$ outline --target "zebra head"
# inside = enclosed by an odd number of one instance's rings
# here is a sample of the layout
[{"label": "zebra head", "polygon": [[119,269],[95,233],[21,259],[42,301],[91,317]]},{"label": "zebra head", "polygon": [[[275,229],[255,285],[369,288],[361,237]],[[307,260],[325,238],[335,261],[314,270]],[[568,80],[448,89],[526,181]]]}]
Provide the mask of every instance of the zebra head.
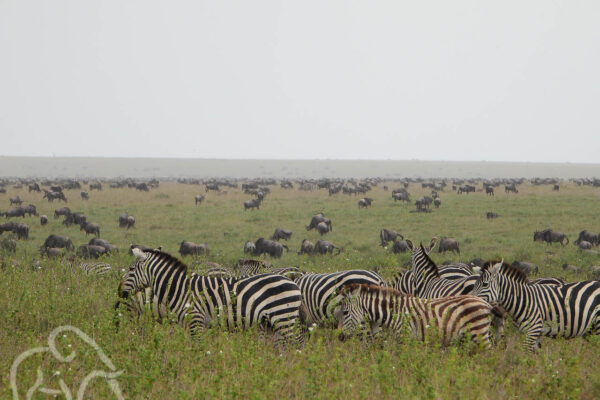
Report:
[{"label": "zebra head", "polygon": [[479,297],[491,304],[497,304],[500,299],[500,292],[499,275],[504,259],[490,267],[482,269],[480,278],[476,282],[473,290],[471,294]]},{"label": "zebra head", "polygon": [[119,297],[126,298],[132,293],[135,293],[142,289],[150,287],[150,280],[147,269],[145,267],[147,259],[150,254],[137,248],[133,248],[132,251],[136,258],[129,268],[129,270],[125,273],[119,286]]},{"label": "zebra head", "polygon": [[365,312],[360,302],[359,295],[361,288],[359,284],[349,284],[344,287],[341,292],[343,297],[339,305],[342,314],[341,319],[342,327],[342,331],[339,336],[339,340],[343,341],[352,336],[357,329],[362,326],[365,319]]}]

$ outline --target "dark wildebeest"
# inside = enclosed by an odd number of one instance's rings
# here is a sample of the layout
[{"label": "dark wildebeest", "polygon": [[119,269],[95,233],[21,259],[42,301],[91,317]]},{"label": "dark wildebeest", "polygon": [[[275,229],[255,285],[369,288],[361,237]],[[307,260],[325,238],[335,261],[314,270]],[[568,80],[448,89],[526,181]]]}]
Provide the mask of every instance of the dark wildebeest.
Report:
[{"label": "dark wildebeest", "polygon": [[85,244],[78,247],[76,254],[81,257],[86,258],[98,258],[102,255],[107,253],[106,249],[103,246]]},{"label": "dark wildebeest", "polygon": [[[559,242],[563,246],[569,243],[568,237],[563,233],[558,231],[554,231],[551,229],[546,229],[546,230],[534,232],[534,236],[533,237],[534,241],[544,241],[550,244],[554,242]],[[566,243],[562,242],[566,239]]]},{"label": "dark wildebeest", "polygon": [[553,189],[555,191],[559,191],[559,186],[558,184],[554,184]]},{"label": "dark wildebeest", "polygon": [[582,230],[579,234],[578,239],[574,242],[577,246],[581,241],[586,241],[591,243],[594,245],[598,245],[600,242],[600,235],[598,235],[590,231],[586,230]]},{"label": "dark wildebeest", "polygon": [[252,253],[254,252],[256,248],[253,242],[247,240],[244,245],[244,253]]},{"label": "dark wildebeest", "polygon": [[308,254],[310,255],[313,254],[315,245],[307,239],[304,239],[301,244],[300,250],[297,255]]},{"label": "dark wildebeest", "polygon": [[1,223],[0,226],[0,235],[4,232],[12,232],[15,228],[17,224],[16,222],[10,221],[9,222]]},{"label": "dark wildebeest", "polygon": [[127,221],[126,228],[129,229],[135,226],[135,218],[131,215],[129,215],[127,219]]},{"label": "dark wildebeest", "polygon": [[397,232],[393,230],[386,229],[382,229],[380,232],[380,243],[382,247],[386,246],[388,242],[393,241],[394,241],[399,237],[402,239],[404,239],[403,235],[402,235]]},{"label": "dark wildebeest", "polygon": [[118,253],[119,251],[117,246],[111,244],[106,240],[98,238],[93,238],[87,243],[90,245],[100,246],[105,248],[107,254],[108,253],[114,252]]},{"label": "dark wildebeest", "polygon": [[65,193],[59,192],[49,191],[44,189],[45,194],[44,194],[43,198],[47,198],[48,202],[53,202],[55,199],[62,200],[67,203],[67,200],[64,194]]},{"label": "dark wildebeest", "polygon": [[406,192],[397,192],[392,194],[392,198],[393,198],[395,202],[398,201],[410,202],[410,195]]},{"label": "dark wildebeest", "polygon": [[494,188],[492,186],[486,185],[485,188],[486,194],[492,196],[494,196]]},{"label": "dark wildebeest", "polygon": [[439,244],[438,251],[438,253],[440,253],[448,251],[457,252],[455,253],[460,254],[459,245],[457,240],[450,238],[445,237],[441,237]]},{"label": "dark wildebeest", "polygon": [[583,240],[578,243],[579,249],[584,250],[591,250],[593,246],[592,243],[591,243],[587,241]]},{"label": "dark wildebeest", "polygon": [[44,226],[48,223],[48,217],[45,215],[41,215],[40,218],[40,223],[43,227]]},{"label": "dark wildebeest", "polygon": [[16,223],[12,231],[16,234],[18,239],[28,239],[29,231],[29,226],[25,224],[20,223]]},{"label": "dark wildebeest", "polygon": [[14,239],[4,238],[0,241],[0,250],[7,251],[5,252],[15,253],[16,251],[17,243]]},{"label": "dark wildebeest", "polygon": [[395,254],[402,253],[408,251],[409,249],[408,245],[405,240],[401,239],[396,239],[393,244],[392,248],[392,252]]},{"label": "dark wildebeest", "polygon": [[128,220],[129,214],[125,212],[120,215],[118,219],[119,223],[119,227],[123,228],[124,227],[128,227]]},{"label": "dark wildebeest", "polygon": [[56,219],[60,217],[58,216],[68,216],[71,212],[71,210],[67,207],[63,207],[58,209],[54,211],[54,218]]},{"label": "dark wildebeest", "polygon": [[578,273],[579,269],[578,267],[574,265],[570,265],[566,263],[565,262],[562,267],[564,271],[569,272]]},{"label": "dark wildebeest", "polygon": [[89,190],[91,191],[95,189],[98,190],[102,190],[102,186],[100,182],[95,182],[97,183],[93,183],[89,184]]},{"label": "dark wildebeest", "polygon": [[439,207],[441,204],[441,199],[438,197],[437,196],[434,200],[434,204],[435,208],[439,208]]},{"label": "dark wildebeest", "polygon": [[331,221],[330,219],[325,217],[323,213],[320,213],[314,216],[313,216],[311,220],[309,225],[306,228],[306,230],[310,230],[316,228],[319,223],[324,222],[328,225],[330,231],[332,231],[332,226]]},{"label": "dark wildebeest", "polygon": [[28,184],[28,191],[30,192],[32,191],[41,192],[41,189],[38,183]]},{"label": "dark wildebeest", "polygon": [[272,239],[277,241],[281,239],[288,240],[290,239],[292,235],[292,231],[290,230],[280,228],[276,228],[273,234]]},{"label": "dark wildebeest", "polygon": [[24,217],[26,213],[24,209],[21,207],[17,207],[7,210],[6,212],[0,213],[0,215],[4,215],[6,218],[21,217],[25,218]]},{"label": "dark wildebeest", "polygon": [[39,215],[37,212],[35,205],[31,204],[27,204],[29,205],[21,206],[19,206],[23,209],[24,213],[28,214],[30,216],[35,215],[33,216],[37,216]]},{"label": "dark wildebeest", "polygon": [[372,205],[373,198],[363,198],[358,201],[358,208],[366,208]]},{"label": "dark wildebeest", "polygon": [[317,230],[321,236],[329,232],[329,225],[325,222],[320,222],[317,226]]},{"label": "dark wildebeest", "polygon": [[64,226],[70,226],[73,224],[81,225],[85,223],[87,221],[86,216],[81,213],[70,213],[72,214],[68,214],[63,222]]},{"label": "dark wildebeest", "polygon": [[45,248],[67,248],[69,251],[74,249],[71,239],[65,236],[58,235],[54,234],[50,234],[46,239],[42,247]]},{"label": "dark wildebeest", "polygon": [[539,267],[533,263],[518,261],[515,260],[512,264],[512,267],[516,268],[523,272],[527,275],[529,275],[532,273],[537,274],[539,271]]},{"label": "dark wildebeest", "polygon": [[80,196],[81,194],[81,199],[84,200],[89,200],[89,195],[87,191],[81,191]]},{"label": "dark wildebeest", "polygon": [[63,255],[62,251],[64,251],[60,248],[46,248],[42,247],[41,249],[40,247],[40,253],[42,256],[46,256],[48,258],[57,258]]},{"label": "dark wildebeest", "polygon": [[337,254],[340,254],[341,250],[342,249],[336,246],[332,243],[328,241],[322,240],[318,240],[315,245],[314,250],[315,253],[322,254],[333,254],[333,250],[335,249],[339,250]]},{"label": "dark wildebeest", "polygon": [[201,244],[196,244],[192,242],[186,241],[182,241],[180,245],[179,252],[182,257],[186,255],[194,255],[194,256],[198,255],[207,254],[209,253],[209,249],[208,245],[203,243]]},{"label": "dark wildebeest", "polygon": [[210,183],[205,185],[205,191],[207,192],[211,190],[219,192],[218,191],[220,190],[218,184],[214,183]]},{"label": "dark wildebeest", "polygon": [[16,204],[17,205],[21,205],[23,201],[19,196],[14,196],[16,197],[10,197],[10,205]]},{"label": "dark wildebeest", "polygon": [[203,202],[205,198],[205,196],[201,194],[195,196],[195,205],[199,205],[198,204]]},{"label": "dark wildebeest", "polygon": [[513,183],[512,183],[508,185],[505,185],[505,193],[513,192],[514,193],[518,193],[518,191],[515,184]]},{"label": "dark wildebeest", "polygon": [[262,238],[259,238],[255,243],[255,249],[253,255],[258,256],[264,254],[268,254],[272,257],[276,258],[280,258],[283,253],[284,247],[288,251],[290,250],[287,246],[275,241]]},{"label": "dark wildebeest", "polygon": [[82,222],[80,225],[80,230],[85,231],[87,237],[88,234],[93,234],[97,237],[101,236],[100,235],[100,230],[99,225],[94,223],[88,222]]},{"label": "dark wildebeest", "polygon": [[489,219],[499,218],[498,217],[499,215],[497,213],[493,212],[487,212],[486,214],[486,218]]},{"label": "dark wildebeest", "polygon": [[244,202],[244,210],[257,208],[255,209],[260,209],[261,199],[259,198],[255,198],[257,199],[253,199],[245,201]]}]

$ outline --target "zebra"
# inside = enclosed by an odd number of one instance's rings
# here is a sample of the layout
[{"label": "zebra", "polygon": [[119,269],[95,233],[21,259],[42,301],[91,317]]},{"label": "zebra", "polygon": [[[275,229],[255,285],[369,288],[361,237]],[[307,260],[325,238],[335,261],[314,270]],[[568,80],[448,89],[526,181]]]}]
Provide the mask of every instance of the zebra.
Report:
[{"label": "zebra", "polygon": [[472,293],[493,304],[497,304],[504,308],[516,323],[521,331],[526,333],[525,345],[532,353],[541,348],[541,336],[572,338],[589,334],[600,334],[600,281],[585,281],[561,284],[536,284],[531,282],[523,272],[501,261],[488,269],[484,270]]},{"label": "zebra", "polygon": [[[295,333],[300,311],[301,293],[297,285],[292,281],[280,275],[264,274],[241,278],[211,277],[188,273],[187,265],[169,254],[158,250],[148,250],[132,249],[136,259],[130,267],[119,286],[119,297],[127,299],[130,295],[151,287],[152,299],[152,312],[161,320],[167,316],[167,311],[173,312],[179,324],[189,329],[193,337],[197,337],[203,330],[220,321],[224,321],[227,329],[246,328],[257,324],[262,328],[266,327],[273,331],[278,343],[292,338]],[[295,337],[299,344],[303,344],[303,331]]]},{"label": "zebra", "polygon": [[238,260],[237,264],[234,269],[240,276],[246,276],[259,274],[265,272],[270,272],[272,268],[272,264],[261,260],[249,259],[243,258]]},{"label": "zebra", "polygon": [[[415,295],[414,274],[412,270],[403,270],[395,274],[392,278],[387,281],[387,286],[391,287],[402,292],[402,293]],[[442,265],[438,266],[438,273],[440,278],[448,280],[463,279],[471,276],[477,273],[477,270],[466,265],[454,264]]]},{"label": "zebra", "polygon": [[339,289],[344,285],[350,283],[360,283],[380,285],[384,285],[385,283],[380,275],[372,271],[362,270],[351,270],[332,273],[307,273],[302,275],[295,280],[301,291],[302,295],[302,310],[301,310],[303,321],[308,325],[314,324],[327,326],[332,320],[337,322],[339,327],[341,324],[341,311],[339,304],[342,297],[339,293]]},{"label": "zebra", "polygon": [[369,334],[373,335],[383,328],[399,331],[406,321],[416,339],[424,340],[429,326],[437,326],[439,335],[442,341],[442,345],[446,346],[464,336],[469,337],[487,349],[491,347],[489,332],[493,314],[500,312],[479,297],[468,295],[454,296],[436,299],[424,299],[402,293],[392,288],[383,287],[374,285],[352,283],[344,286],[341,291],[343,298],[341,303],[343,319],[342,332],[339,336],[340,340],[344,340],[353,334],[357,327],[361,326],[365,320],[370,324]]},{"label": "zebra", "polygon": [[432,250],[436,243],[435,237],[426,249],[421,243],[419,246],[414,246],[410,240],[406,240],[408,246],[411,251],[412,268],[414,284],[414,291],[412,294],[422,298],[429,299],[459,295],[469,294],[472,290],[480,275],[476,274],[456,279],[445,279],[440,276],[437,265],[429,257],[428,252]]},{"label": "zebra", "polygon": [[69,259],[65,260],[61,260],[61,264],[67,267],[78,269],[82,271],[87,275],[100,275],[98,276],[106,275],[114,271],[115,271],[111,265],[107,263],[98,262],[96,263],[75,263],[73,259]]}]

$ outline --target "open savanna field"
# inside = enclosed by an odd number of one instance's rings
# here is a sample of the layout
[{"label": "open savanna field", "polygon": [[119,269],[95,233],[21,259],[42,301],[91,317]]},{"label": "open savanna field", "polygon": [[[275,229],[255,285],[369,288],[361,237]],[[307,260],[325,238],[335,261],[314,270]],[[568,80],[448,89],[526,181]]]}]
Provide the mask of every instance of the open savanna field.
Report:
[{"label": "open savanna field", "polygon": [[[116,315],[114,310],[120,273],[97,277],[41,257],[38,249],[50,233],[69,236],[76,246],[90,241],[77,225],[66,227],[52,214],[65,204],[43,200],[42,194],[7,186],[7,194],[0,194],[0,211],[9,208],[9,197],[18,195],[50,218],[47,226],[40,226],[39,217],[18,218],[30,226],[29,240],[19,240],[16,254],[2,253],[0,288],[0,398],[11,398],[10,371],[13,361],[26,350],[48,345],[47,337],[56,326],[71,325],[91,336],[122,374],[116,378],[126,399],[258,398],[461,398],[484,399],[532,398],[543,399],[570,398],[600,399],[600,337],[567,340],[543,338],[541,351],[534,355],[523,350],[523,336],[509,322],[506,337],[488,351],[464,344],[442,349],[435,341],[417,342],[406,336],[383,335],[370,344],[354,339],[340,343],[337,331],[324,328],[314,329],[302,350],[276,348],[269,337],[259,337],[258,332],[227,332],[212,328],[195,341],[178,324],[164,322],[158,325],[149,314],[136,321]],[[182,240],[209,244],[211,254],[197,258],[230,266],[243,256],[244,241],[270,237],[276,227],[294,231],[282,259],[265,259],[277,266],[296,266],[307,271],[325,272],[377,268],[387,278],[410,261],[409,253],[396,255],[379,245],[379,231],[383,228],[396,230],[414,242],[428,242],[433,237],[448,236],[459,240],[461,255],[432,253],[434,261],[467,261],[474,258],[530,261],[540,266],[539,277],[562,277],[569,281],[592,279],[587,267],[600,264],[600,257],[594,252],[581,253],[573,243],[582,229],[600,232],[600,189],[561,182],[560,191],[553,191],[551,185],[519,185],[519,194],[505,194],[501,185],[493,198],[482,192],[459,195],[448,188],[439,194],[443,205],[429,213],[410,213],[415,205],[392,201],[391,190],[401,185],[384,181],[365,195],[374,199],[371,208],[358,210],[358,197],[340,194],[329,196],[326,190],[304,191],[283,189],[273,185],[258,211],[244,211],[243,201],[252,198],[238,189],[224,188],[228,193],[208,192],[205,201],[196,207],[193,196],[206,193],[203,186],[164,182],[147,193],[126,188],[91,191],[89,201],[80,200],[79,190],[65,190],[72,211],[83,211],[89,221],[100,225],[101,237],[120,247],[120,253],[101,258],[118,269],[129,267],[134,257],[126,252],[131,243],[159,247],[175,256]],[[57,346],[65,356],[75,349],[77,355],[71,363],[60,363],[47,354],[32,355],[19,366],[17,380],[21,399],[34,384],[39,366],[47,388],[58,388],[62,378],[74,394],[85,376],[94,369],[107,370],[95,351],[72,333],[58,337]],[[303,238],[316,242],[320,234],[304,229],[313,215],[321,211],[332,220],[334,230],[323,237],[343,249],[340,255],[296,255]],[[571,241],[567,246],[533,242],[533,231],[547,228],[565,232]],[[104,379],[94,379],[86,392],[86,398],[115,398]],[[125,211],[136,217],[135,229],[119,229],[118,216]],[[417,184],[407,187],[412,200],[431,192]],[[566,263],[580,267],[579,273],[565,273],[561,266]],[[498,219],[486,220],[488,210],[499,214]],[[191,266],[195,258],[187,257],[183,260]],[[48,398],[39,392],[33,398]]]}]

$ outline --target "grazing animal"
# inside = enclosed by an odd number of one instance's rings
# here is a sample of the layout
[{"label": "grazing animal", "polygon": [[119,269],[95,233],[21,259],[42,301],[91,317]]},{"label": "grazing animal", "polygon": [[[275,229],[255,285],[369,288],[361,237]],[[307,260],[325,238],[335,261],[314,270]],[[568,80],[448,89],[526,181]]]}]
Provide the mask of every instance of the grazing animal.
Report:
[{"label": "grazing animal", "polygon": [[392,248],[392,253],[396,254],[405,252],[409,250],[409,248],[405,240],[397,238],[394,242]]},{"label": "grazing animal", "polygon": [[80,193],[82,201],[83,200],[89,200],[89,193],[86,191],[81,191]]},{"label": "grazing animal", "polygon": [[260,209],[261,199],[259,198],[255,198],[257,199],[253,199],[245,201],[244,202],[244,210],[257,208],[255,209]]},{"label": "grazing animal", "polygon": [[484,270],[472,293],[482,298],[489,303],[497,304],[504,308],[517,324],[520,330],[526,333],[525,346],[531,351],[537,351],[541,346],[540,340],[542,336],[571,338],[588,334],[600,334],[600,281],[587,281],[570,283],[559,285],[532,284],[524,273],[517,269],[501,262],[488,269]]},{"label": "grazing animal", "polygon": [[292,231],[286,229],[276,228],[271,239],[277,241],[281,239],[288,240],[290,239],[292,235]]},{"label": "grazing animal", "polygon": [[268,254],[272,257],[277,258],[281,258],[284,249],[289,252],[288,246],[272,240],[260,238],[255,242],[255,249],[252,255],[259,256],[263,254]]},{"label": "grazing animal", "polygon": [[56,210],[55,210],[54,214],[54,218],[58,220],[59,216],[68,216],[71,212],[70,208],[66,207],[63,207]]},{"label": "grazing animal", "polygon": [[98,258],[102,255],[107,253],[105,248],[101,246],[85,244],[78,247],[76,254],[81,257],[86,258]]},{"label": "grazing animal", "polygon": [[41,215],[40,218],[40,223],[43,227],[44,226],[48,223],[48,217],[45,215]]},{"label": "grazing animal", "polygon": [[[533,241],[544,241],[550,244],[554,242],[559,242],[563,246],[569,243],[568,237],[563,233],[558,231],[554,231],[551,229],[546,229],[542,231],[534,231]],[[566,240],[566,244],[562,242]]]},{"label": "grazing animal", "polygon": [[51,234],[46,239],[42,247],[45,248],[65,248],[69,250],[74,250],[73,244],[70,238],[61,235]]},{"label": "grazing animal", "polygon": [[204,254],[209,255],[209,248],[207,244],[196,244],[192,242],[186,241],[182,241],[180,245],[179,252],[182,257],[186,255],[193,255],[195,256]]},{"label": "grazing animal", "polygon": [[98,224],[87,222],[86,223],[85,221],[81,223],[80,228],[81,231],[85,231],[87,237],[88,234],[93,234],[97,237],[101,236],[100,235],[100,229]]},{"label": "grazing animal", "polygon": [[438,249],[438,253],[440,253],[450,251],[455,252],[460,255],[459,245],[457,240],[445,237],[441,237]]},{"label": "grazing animal", "polygon": [[[129,254],[131,255],[135,254],[133,252],[134,249],[138,249],[142,251],[147,251],[152,250],[152,248],[144,245],[132,244],[131,244],[128,251]],[[160,250],[160,247],[159,248]]]},{"label": "grazing animal", "polygon": [[393,230],[386,229],[382,229],[380,232],[380,243],[382,247],[386,246],[390,241],[396,241],[398,237],[399,238],[403,240],[404,239],[403,235],[402,235],[397,232]]},{"label": "grazing animal", "polygon": [[317,230],[318,232],[321,236],[329,232],[329,224],[328,226],[326,222],[320,222],[317,226]]},{"label": "grazing animal", "polygon": [[337,249],[337,254],[340,254],[341,250],[342,249],[336,246],[332,243],[328,241],[322,240],[318,240],[315,244],[314,251],[312,252],[319,254],[328,254],[326,253],[333,254],[333,249]]},{"label": "grazing animal", "polygon": [[512,184],[506,185],[505,186],[505,193],[507,193],[511,192],[516,194],[518,191],[515,184],[513,182]]},{"label": "grazing animal", "polygon": [[497,213],[493,212],[488,212],[486,213],[486,217],[489,221],[489,219],[493,219],[498,218],[499,215]]},{"label": "grazing animal", "polygon": [[308,325],[316,324],[337,327],[341,327],[342,317],[340,303],[342,296],[339,291],[344,284],[355,283],[361,283],[379,285],[386,284],[378,273],[372,271],[362,270],[350,270],[341,272],[329,273],[308,273],[298,277],[295,281],[298,285],[302,293],[302,319]]},{"label": "grazing animal", "polygon": [[579,234],[578,239],[574,242],[577,246],[582,241],[586,241],[593,244],[597,246],[600,242],[600,235],[598,235],[590,231],[586,230],[582,230]]},{"label": "grazing animal", "polygon": [[237,272],[238,276],[245,276],[254,275],[267,272],[270,273],[272,272],[272,264],[261,260],[249,259],[243,258],[239,259],[234,269]]},{"label": "grazing animal", "polygon": [[363,198],[358,201],[358,208],[366,208],[372,205],[373,198]]},{"label": "grazing animal", "polygon": [[299,321],[299,311],[301,303],[301,293],[297,284],[281,275],[269,274],[256,275],[239,279],[202,276],[193,273],[188,275],[187,266],[177,259],[158,250],[144,251],[133,249],[136,258],[119,286],[119,297],[127,298],[147,288],[151,289],[153,310],[160,320],[167,316],[167,311],[173,312],[176,316],[178,323],[187,327],[193,336],[197,336],[204,330],[212,325],[218,326],[220,320],[225,321],[226,329],[247,328],[254,325],[265,326],[273,332],[278,342],[294,339],[301,345],[304,339],[302,332],[298,333],[296,327]]},{"label": "grazing animal", "polygon": [[85,224],[87,219],[85,215],[81,213],[69,213],[65,218],[63,222],[64,226],[69,226],[73,224],[77,224],[80,225]]},{"label": "grazing animal", "polygon": [[94,245],[104,247],[106,251],[106,253],[117,252],[118,254],[118,247],[115,245],[110,244],[107,240],[102,239],[95,237],[97,238],[93,238],[87,243],[90,245]]},{"label": "grazing animal", "polygon": [[319,224],[323,222],[324,223],[328,226],[328,230],[332,232],[332,224],[330,219],[324,216],[324,214],[320,213],[314,216],[313,216],[311,220],[309,225],[306,228],[307,231],[310,230],[317,228]]},{"label": "grazing animal", "polygon": [[244,253],[252,253],[254,252],[256,248],[253,242],[247,240],[244,245]]},{"label": "grazing animal", "polygon": [[2,250],[2,252],[15,253],[17,247],[17,243],[14,239],[4,238],[0,241],[0,250]]},{"label": "grazing animal", "polygon": [[492,186],[486,185],[488,186],[485,186],[486,195],[494,196],[494,188]]},{"label": "grazing animal", "polygon": [[537,274],[539,271],[539,267],[535,264],[527,262],[519,261],[515,260],[512,264],[512,267],[519,270],[526,275]]},{"label": "grazing animal", "polygon": [[593,246],[592,243],[588,242],[589,241],[581,240],[578,245],[580,250],[591,250]]},{"label": "grazing animal", "polygon": [[299,249],[298,255],[306,254],[311,255],[314,251],[314,247],[315,247],[313,243],[307,239],[304,239],[301,244],[300,251]]},{"label": "grazing animal", "polygon": [[447,297],[439,299],[424,299],[404,294],[392,288],[370,285],[352,283],[345,285],[342,289],[342,332],[339,339],[344,340],[350,336],[367,320],[370,324],[369,331],[373,335],[383,328],[400,331],[404,324],[408,324],[414,337],[418,340],[424,340],[430,326],[436,327],[443,346],[447,346],[463,337],[467,337],[487,349],[491,347],[489,332],[493,314],[502,317],[502,313],[478,297],[468,295]]},{"label": "grazing animal", "polygon": [[201,194],[195,196],[195,205],[199,205],[198,204],[203,202],[205,200],[205,196]]},{"label": "grazing animal", "polygon": [[10,205],[20,205],[24,202],[23,201],[19,196],[14,196],[16,197],[11,197],[9,198],[10,202]]},{"label": "grazing animal", "polygon": [[434,198],[434,204],[435,208],[439,208],[439,207],[441,204],[441,199],[439,197],[435,197],[437,198]]}]

